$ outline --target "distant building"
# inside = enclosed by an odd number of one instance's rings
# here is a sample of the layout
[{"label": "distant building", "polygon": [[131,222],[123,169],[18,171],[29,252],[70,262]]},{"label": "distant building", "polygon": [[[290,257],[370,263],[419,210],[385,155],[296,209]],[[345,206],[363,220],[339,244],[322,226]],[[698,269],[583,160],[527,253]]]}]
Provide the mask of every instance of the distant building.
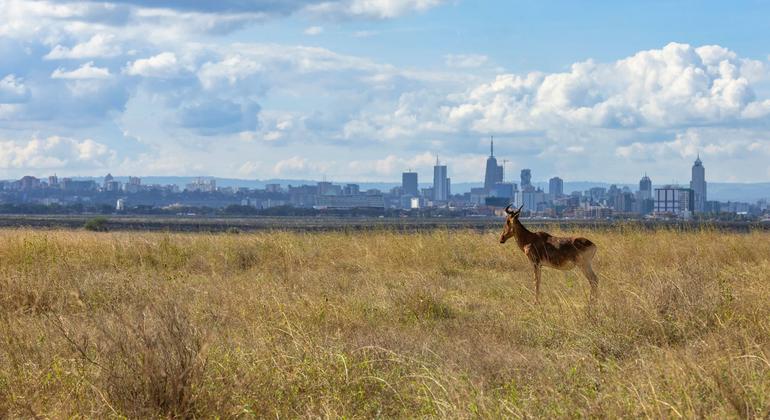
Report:
[{"label": "distant building", "polygon": [[102,187],[103,191],[110,192],[115,192],[120,190],[121,185],[119,181],[115,181],[112,175],[108,173],[104,178]]},{"label": "distant building", "polygon": [[522,169],[520,175],[521,180],[520,184],[521,188],[522,191],[526,191],[530,189],[533,189],[531,182],[531,170],[529,169]]},{"label": "distant building", "polygon": [[358,184],[346,184],[342,191],[343,195],[356,195],[360,194],[360,188]]},{"label": "distant building", "polygon": [[524,190],[520,193],[522,198],[521,203],[523,206],[523,210],[535,212],[543,208],[546,203],[545,192],[540,189],[535,189],[530,185],[529,190]]},{"label": "distant building", "polygon": [[681,217],[689,217],[694,210],[694,191],[690,188],[670,185],[655,189],[654,214],[672,214]]},{"label": "distant building", "polygon": [[23,191],[26,191],[39,188],[41,184],[40,179],[32,176],[24,176],[18,181],[19,189]]},{"label": "distant building", "polygon": [[321,196],[334,196],[342,194],[342,189],[340,185],[336,185],[331,182],[323,181],[317,183],[318,195]]},{"label": "distant building", "polygon": [[129,176],[128,181],[123,187],[124,191],[130,193],[135,193],[141,191],[142,187],[141,182],[141,178],[137,177]]},{"label": "distant building", "polygon": [[434,166],[433,199],[435,201],[442,202],[447,201],[451,193],[450,190],[450,180],[447,176],[447,165],[440,165],[437,157],[436,165]]},{"label": "distant building", "polygon": [[494,185],[492,189],[489,193],[489,196],[493,197],[504,198],[512,202],[515,195],[516,184],[511,183],[507,183],[499,182]]},{"label": "distant building", "polygon": [[641,200],[652,199],[652,183],[650,178],[645,174],[641,179],[639,183],[639,193],[638,198]]},{"label": "distant building", "polygon": [[206,179],[199,177],[192,182],[186,185],[185,190],[193,192],[214,192],[217,190],[216,185],[216,181],[213,179]]},{"label": "distant building", "polygon": [[323,195],[318,197],[317,206],[323,208],[349,209],[358,208],[385,208],[384,198],[383,195]]},{"label": "distant building", "polygon": [[588,190],[588,195],[592,201],[596,202],[600,202],[606,199],[607,193],[607,189],[602,187],[593,187]]},{"label": "distant building", "polygon": [[635,212],[636,201],[634,195],[629,191],[622,191],[617,194],[613,196],[612,206],[615,211],[625,213],[631,213]]},{"label": "distant building", "polygon": [[483,188],[471,188],[469,195],[469,200],[470,204],[475,205],[483,205],[487,196],[487,191]]},{"label": "distant building", "polygon": [[289,184],[288,188],[290,204],[296,207],[310,207],[316,204],[316,197],[318,194],[318,190],[317,186],[303,185],[304,186],[293,187]]},{"label": "distant building", "polygon": [[125,209],[125,200],[121,198],[116,201],[116,211],[124,211]]},{"label": "distant building", "polygon": [[265,191],[269,193],[281,193],[283,190],[281,184],[277,184],[273,183],[274,184],[266,184],[265,187]]},{"label": "distant building", "polygon": [[58,187],[58,182],[59,184],[58,177],[55,175],[53,175],[48,177],[48,183],[50,187]]},{"label": "distant building", "polygon": [[402,172],[402,194],[405,195],[416,197],[419,195],[418,178],[418,173],[409,171],[411,172]]},{"label": "distant building", "polygon": [[95,181],[91,180],[74,180],[70,178],[63,178],[60,183],[61,189],[70,192],[88,192],[93,191],[97,189],[97,185]]},{"label": "distant building", "polygon": [[503,182],[504,173],[503,172],[503,167],[497,164],[497,160],[494,156],[494,144],[493,139],[491,139],[490,148],[490,155],[486,162],[485,174],[484,189],[489,193],[491,193],[495,184]]},{"label": "distant building", "polygon": [[707,192],[707,185],[705,179],[705,169],[698,155],[698,156],[692,167],[690,187],[694,193],[694,212],[703,212],[706,210]]},{"label": "distant building", "polygon": [[554,199],[563,196],[563,180],[558,177],[554,177],[549,180],[549,195]]}]

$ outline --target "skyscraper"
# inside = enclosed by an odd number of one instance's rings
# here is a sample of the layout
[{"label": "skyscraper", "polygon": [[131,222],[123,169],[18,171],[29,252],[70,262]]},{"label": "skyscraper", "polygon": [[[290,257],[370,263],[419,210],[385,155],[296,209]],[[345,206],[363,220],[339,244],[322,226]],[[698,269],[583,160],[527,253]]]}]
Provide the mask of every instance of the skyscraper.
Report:
[{"label": "skyscraper", "polygon": [[554,177],[549,180],[549,192],[550,196],[554,199],[563,195],[563,180],[558,177]]},{"label": "skyscraper", "polygon": [[522,191],[526,191],[530,189],[532,189],[531,178],[531,170],[529,169],[522,169],[521,172],[521,187]]},{"label": "skyscraper", "polygon": [[705,169],[698,155],[698,156],[692,167],[692,174],[690,186],[694,193],[694,212],[704,212],[706,208],[707,194],[707,184],[705,180]]},{"label": "skyscraper", "polygon": [[418,173],[409,171],[402,173],[402,191],[403,195],[410,195],[416,197],[419,195],[418,186]]},{"label": "skyscraper", "polygon": [[651,179],[645,174],[641,179],[639,183],[639,200],[652,199],[652,186]]},{"label": "skyscraper", "polygon": [[492,137],[490,145],[490,155],[486,162],[484,188],[489,194],[493,190],[495,184],[503,181],[503,167],[498,165],[495,157],[494,156],[494,143]]},{"label": "skyscraper", "polygon": [[447,177],[447,165],[440,165],[439,161],[437,156],[436,164],[434,167],[433,192],[433,199],[436,201],[447,201],[450,193],[449,188],[449,180]]}]

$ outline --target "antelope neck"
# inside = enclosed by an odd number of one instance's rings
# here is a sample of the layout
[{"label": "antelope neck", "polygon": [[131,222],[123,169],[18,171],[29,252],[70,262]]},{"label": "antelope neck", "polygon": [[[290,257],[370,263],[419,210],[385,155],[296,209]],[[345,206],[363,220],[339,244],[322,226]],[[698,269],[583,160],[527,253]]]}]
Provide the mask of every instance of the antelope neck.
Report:
[{"label": "antelope neck", "polygon": [[518,245],[523,248],[526,244],[530,243],[529,239],[532,234],[517,218],[514,221],[514,235]]}]

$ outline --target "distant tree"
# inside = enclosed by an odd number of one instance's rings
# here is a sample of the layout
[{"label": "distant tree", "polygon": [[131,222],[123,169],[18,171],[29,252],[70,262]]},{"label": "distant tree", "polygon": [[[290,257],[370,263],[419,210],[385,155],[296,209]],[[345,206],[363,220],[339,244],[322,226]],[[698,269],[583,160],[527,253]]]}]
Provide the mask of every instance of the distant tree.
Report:
[{"label": "distant tree", "polygon": [[84,228],[89,231],[104,232],[108,231],[108,226],[107,228],[108,220],[102,216],[98,216],[88,220],[84,225]]}]

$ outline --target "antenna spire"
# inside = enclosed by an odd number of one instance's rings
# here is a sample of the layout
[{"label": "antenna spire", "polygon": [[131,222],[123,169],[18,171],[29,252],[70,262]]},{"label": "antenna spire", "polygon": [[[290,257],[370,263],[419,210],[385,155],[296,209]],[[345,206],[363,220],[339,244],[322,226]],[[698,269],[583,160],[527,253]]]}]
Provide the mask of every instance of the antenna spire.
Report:
[{"label": "antenna spire", "polygon": [[490,156],[493,157],[494,157],[494,138],[495,137],[491,136],[490,151]]}]

